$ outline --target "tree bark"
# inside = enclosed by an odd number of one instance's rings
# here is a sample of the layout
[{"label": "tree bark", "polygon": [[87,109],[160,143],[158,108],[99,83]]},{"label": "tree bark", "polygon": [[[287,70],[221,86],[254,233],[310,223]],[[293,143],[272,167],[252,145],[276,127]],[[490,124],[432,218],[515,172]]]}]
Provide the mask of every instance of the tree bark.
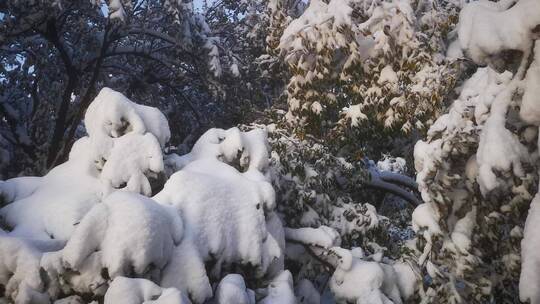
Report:
[{"label": "tree bark", "polygon": [[46,31],[44,35],[46,39],[52,43],[58,51],[66,69],[67,79],[67,83],[62,97],[61,102],[56,114],[53,132],[47,155],[47,160],[46,167],[50,168],[55,165],[55,160],[60,149],[65,132],[67,127],[66,123],[71,97],[78,83],[78,77],[77,72],[67,52],[58,35],[55,19],[49,19],[47,23]]}]

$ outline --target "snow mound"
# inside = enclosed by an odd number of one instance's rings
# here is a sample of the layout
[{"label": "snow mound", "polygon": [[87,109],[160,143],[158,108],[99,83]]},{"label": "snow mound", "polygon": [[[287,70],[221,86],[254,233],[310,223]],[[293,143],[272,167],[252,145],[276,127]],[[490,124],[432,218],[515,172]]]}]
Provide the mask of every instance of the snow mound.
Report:
[{"label": "snow mound", "polygon": [[[156,109],[135,104],[121,94],[106,88],[100,92],[87,111],[85,121],[88,135],[75,142],[66,162],[53,169],[45,176],[17,178],[0,182],[1,218],[0,243],[0,284],[5,286],[5,299],[19,303],[48,303],[59,299],[63,303],[79,303],[83,294],[99,298],[104,296],[104,303],[204,303],[211,300],[214,291],[209,278],[218,280],[233,268],[254,270],[253,275],[262,282],[273,282],[267,287],[268,294],[262,303],[295,303],[291,274],[284,270],[285,231],[275,208],[275,193],[267,175],[269,156],[266,129],[259,129],[243,132],[236,127],[228,130],[212,129],[203,135],[188,154],[182,156],[170,154],[165,162],[161,151],[171,135],[163,114]],[[255,296],[238,274],[224,277],[215,291],[217,303],[255,303]],[[149,179],[165,170],[165,165],[172,174],[161,191],[152,198]],[[336,236],[329,233],[324,241],[327,247],[334,245]]]},{"label": "snow mound", "polygon": [[231,303],[244,304],[255,304],[255,293],[251,290],[247,289],[244,281],[242,276],[238,274],[229,274],[222,279],[217,288],[216,295],[215,299],[217,304],[227,304]]},{"label": "snow mound", "polygon": [[261,304],[296,304],[296,299],[294,294],[293,285],[293,279],[291,274],[288,270],[284,270],[275,278],[271,282],[268,287],[268,295],[259,302]]},{"label": "snow mound", "polygon": [[148,196],[152,194],[151,187],[147,175],[154,177],[164,169],[163,159],[160,146],[155,137],[148,133],[144,135],[136,134],[127,134],[116,140],[108,158],[102,169],[101,178],[103,182],[107,184],[108,188],[120,188],[125,184],[126,190],[144,194]]},{"label": "snow mound", "polygon": [[90,257],[97,251],[101,253],[101,265],[106,268],[111,278],[124,275],[137,274],[142,275],[151,265],[160,269],[166,265],[173,251],[175,244],[179,244],[182,238],[183,227],[180,217],[167,207],[161,206],[150,199],[134,193],[118,191],[110,195],[101,203],[92,208],[80,223],[63,250],[63,259],[66,266],[76,270]]},{"label": "snow mound", "polygon": [[331,249],[340,259],[335,271],[330,280],[329,286],[332,292],[338,300],[349,301],[365,304],[374,303],[389,303],[400,304],[414,293],[415,285],[417,281],[414,273],[411,267],[405,264],[397,262],[393,265],[371,261],[366,261],[355,256],[352,251],[337,247]]},{"label": "snow mound", "polygon": [[254,179],[264,179],[260,174],[264,172],[269,163],[269,156],[267,140],[267,130],[258,128],[244,133],[235,127],[225,130],[216,128],[208,130],[197,140],[190,153],[180,156],[173,154],[168,157],[166,161],[167,165],[174,171],[178,171],[186,165],[196,160],[205,159],[213,159],[222,161],[228,164],[235,165],[240,169],[250,173]]},{"label": "snow mound", "polygon": [[56,167],[43,177],[27,178],[15,178],[0,184],[0,191],[15,200],[0,210],[0,216],[12,230],[9,234],[13,236],[46,239],[56,239],[67,240],[74,230],[75,226],[92,207],[101,200],[103,190],[100,182],[97,177],[98,173],[93,164],[86,159],[70,160]]},{"label": "snow mound", "polygon": [[196,303],[203,303],[213,295],[212,288],[206,271],[204,262],[198,249],[192,238],[185,236],[180,245],[175,248],[170,261],[163,270],[160,285],[163,287],[173,287],[188,295]]},{"label": "snow mound", "polygon": [[170,138],[170,132],[168,123],[166,117],[156,108],[136,104],[120,93],[108,88],[103,88],[87,109],[84,119],[87,133],[92,140],[99,141],[100,148],[110,148],[114,139],[131,132],[139,134],[152,133],[163,148]]},{"label": "snow mound", "polygon": [[120,93],[104,88],[90,105],[85,117],[85,124],[89,135],[76,141],[70,152],[68,161],[56,167],[43,177],[32,177],[16,178],[0,183],[0,196],[7,205],[0,210],[0,216],[10,229],[9,235],[45,239],[69,239],[76,226],[90,209],[116,188],[124,187],[128,190],[151,195],[151,190],[148,178],[156,175],[164,169],[163,157],[161,150],[170,137],[170,132],[164,115],[155,108],[138,105],[130,101]]},{"label": "snow mound", "polygon": [[496,55],[505,50],[521,50],[527,57],[533,42],[533,30],[540,22],[540,2],[536,0],[521,0],[517,1],[511,0],[506,0],[495,2],[484,0],[470,2],[464,6],[460,13],[458,28],[458,35],[460,44],[465,54],[471,58],[475,63],[482,65],[489,63],[490,56]]},{"label": "snow mound", "polygon": [[162,288],[151,281],[144,279],[137,279],[122,277],[120,276],[113,280],[104,298],[104,304],[148,304],[152,303],[159,304],[189,304],[191,303],[185,295],[176,289],[172,288]]},{"label": "snow mound", "polygon": [[0,235],[0,285],[3,286],[5,296],[12,299],[16,303],[49,303],[49,297],[45,290],[44,285],[40,277],[40,265],[41,251],[31,244],[20,239]]},{"label": "snow mound", "polygon": [[[181,213],[185,223],[186,236],[195,243],[204,261],[218,257],[211,274],[219,276],[222,266],[234,263],[255,266],[259,275],[264,275],[271,265],[282,264],[283,235],[280,221],[273,223],[275,233],[269,233],[268,227],[275,205],[275,194],[273,188],[264,175],[264,171],[268,165],[269,154],[266,142],[267,135],[265,130],[259,129],[243,132],[236,128],[227,130],[212,129],[206,132],[196,143],[190,153],[182,156],[173,155],[168,160],[168,165],[180,170],[171,175],[161,192],[153,197],[157,202],[175,207]],[[236,169],[246,169],[241,172]]]},{"label": "snow mound", "polygon": [[[264,273],[269,266],[269,262],[281,255],[281,250],[276,240],[267,232],[265,220],[265,212],[271,213],[275,205],[275,195],[270,184],[265,181],[253,181],[230,166],[216,160],[208,159],[194,161],[170,177],[163,190],[154,197],[157,202],[173,206],[179,210],[185,221],[186,232],[196,243],[204,259],[208,259],[212,256],[219,257],[220,261],[216,265],[215,271],[219,272],[220,264],[238,262],[260,267],[260,271]],[[270,247],[271,251],[265,250],[266,245]],[[267,253],[272,256],[264,258]]]}]

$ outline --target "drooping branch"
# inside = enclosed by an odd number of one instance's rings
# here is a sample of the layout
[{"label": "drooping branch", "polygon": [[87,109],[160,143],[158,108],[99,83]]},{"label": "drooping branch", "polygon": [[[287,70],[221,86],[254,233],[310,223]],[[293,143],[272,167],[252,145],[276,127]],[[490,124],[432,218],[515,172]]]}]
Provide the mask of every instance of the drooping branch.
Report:
[{"label": "drooping branch", "polygon": [[294,244],[302,245],[308,254],[318,261],[321,264],[330,272],[331,272],[335,271],[336,267],[336,266],[324,259],[323,256],[327,256],[329,254],[317,254],[313,248],[311,247],[314,247],[323,252],[328,252],[329,250],[323,247],[318,246],[314,245],[309,245],[301,242],[297,240],[286,239],[287,242]]},{"label": "drooping branch", "polygon": [[390,172],[381,171],[377,169],[377,167],[372,164],[367,164],[370,179],[362,182],[364,186],[384,191],[397,196],[407,201],[410,205],[415,207],[422,203],[415,194],[399,186],[404,186],[414,191],[418,191],[418,185],[410,177]]}]

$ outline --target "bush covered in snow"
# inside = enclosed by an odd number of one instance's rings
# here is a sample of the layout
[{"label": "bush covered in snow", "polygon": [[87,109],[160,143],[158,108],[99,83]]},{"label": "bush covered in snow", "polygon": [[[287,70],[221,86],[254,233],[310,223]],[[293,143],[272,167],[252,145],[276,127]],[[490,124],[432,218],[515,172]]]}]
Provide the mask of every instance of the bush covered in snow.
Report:
[{"label": "bush covered in snow", "polygon": [[[414,288],[403,276],[414,277],[412,269],[382,258],[381,252],[375,257],[364,257],[360,248],[350,251],[340,247],[341,237],[355,231],[340,214],[347,205],[332,211],[339,217],[323,222],[308,214],[292,228],[284,228],[281,219],[283,215],[276,207],[276,194],[271,183],[279,172],[276,156],[271,159],[267,141],[267,128],[255,128],[245,133],[236,128],[208,130],[197,142],[190,153],[184,155],[164,154],[163,149],[170,136],[167,120],[157,109],[138,105],[112,89],[104,88],[89,107],[85,117],[87,135],[76,142],[68,160],[42,177],[20,177],[1,182],[0,187],[3,205],[0,211],[2,227],[0,238],[0,283],[4,288],[3,298],[18,303],[47,303],[58,300],[79,302],[97,300],[107,303],[203,303],[212,299],[218,303],[295,303],[297,297],[305,297],[306,288],[319,294],[305,277],[295,291],[293,276],[285,268],[285,256],[291,242],[293,256],[311,251],[312,256],[303,258],[320,260],[328,266],[329,286],[336,297],[351,300],[366,297],[356,291],[358,275],[364,277],[365,290],[372,290],[371,298],[400,300],[409,296]],[[360,232],[377,226],[378,217],[373,206],[367,205],[360,208],[360,212],[367,211],[363,223],[355,222]],[[167,181],[153,188],[158,175],[168,175]]]},{"label": "bush covered in snow", "polygon": [[[322,134],[327,129],[353,134],[357,137],[367,138],[379,136],[383,129],[407,133],[427,128],[440,113],[442,103],[455,82],[454,71],[450,61],[440,54],[445,48],[443,39],[456,19],[456,8],[451,2],[441,1],[391,1],[371,0],[367,1],[313,0],[298,18],[283,19],[281,26],[285,28],[275,51],[283,60],[289,69],[290,77],[286,92],[288,107],[287,120],[298,128],[304,129],[313,134]],[[273,0],[273,16],[282,16],[286,1]]]},{"label": "bush covered in snow", "polygon": [[[538,243],[536,233],[532,231],[537,211],[535,196],[538,190],[538,108],[537,81],[540,48],[536,39],[540,14],[539,1],[520,0],[495,2],[483,1],[471,2],[462,9],[458,27],[458,42],[465,54],[478,64],[489,64],[480,68],[461,86],[459,96],[450,107],[448,113],[439,117],[430,129],[426,140],[417,142],[414,153],[417,178],[424,203],[416,209],[413,215],[413,224],[418,236],[418,262],[430,279],[424,290],[424,297],[429,302],[441,300],[460,303],[516,302],[519,288],[519,297],[523,302],[538,303],[540,299],[538,292]],[[517,66],[513,64],[515,57],[508,57],[505,52],[515,50],[521,51]],[[505,71],[499,72],[501,65]]]}]

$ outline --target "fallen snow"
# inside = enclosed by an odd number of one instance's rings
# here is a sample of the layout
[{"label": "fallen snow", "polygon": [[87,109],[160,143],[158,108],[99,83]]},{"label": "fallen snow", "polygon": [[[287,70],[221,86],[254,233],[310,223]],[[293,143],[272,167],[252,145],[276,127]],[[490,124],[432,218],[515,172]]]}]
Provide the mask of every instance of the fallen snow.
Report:
[{"label": "fallen snow", "polygon": [[[0,284],[6,285],[6,296],[18,303],[47,303],[64,295],[82,294],[105,295],[105,303],[189,303],[187,297],[196,303],[205,303],[216,293],[221,302],[254,303],[254,293],[244,286],[240,276],[226,276],[217,290],[213,290],[209,279],[222,277],[221,271],[231,265],[255,266],[258,278],[270,281],[264,303],[294,303],[292,276],[284,269],[285,231],[275,210],[275,193],[267,176],[269,157],[266,129],[259,129],[243,132],[236,128],[227,130],[211,129],[203,135],[188,154],[182,156],[171,154],[164,160],[162,150],[170,136],[166,119],[157,109],[135,104],[119,93],[105,88],[97,96],[86,113],[85,124],[88,135],[74,143],[67,162],[56,167],[43,177],[17,178],[0,182],[0,192],[4,206],[0,213],[10,231],[0,231]],[[170,177],[162,191],[152,198],[140,194],[151,195],[149,179],[166,170]],[[81,298],[67,297],[60,302],[77,302]],[[205,262],[213,262],[215,266],[207,274]]]}]

